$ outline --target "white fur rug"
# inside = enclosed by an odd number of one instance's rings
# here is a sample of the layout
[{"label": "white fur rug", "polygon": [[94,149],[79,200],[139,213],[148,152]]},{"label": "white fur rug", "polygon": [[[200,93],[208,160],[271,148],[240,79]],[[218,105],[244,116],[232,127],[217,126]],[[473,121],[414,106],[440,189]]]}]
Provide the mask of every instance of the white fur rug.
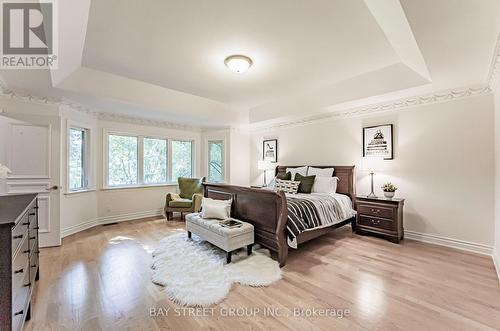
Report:
[{"label": "white fur rug", "polygon": [[152,267],[153,271],[152,281],[159,285],[165,286],[165,291],[171,300],[183,305],[205,306],[220,302],[226,297],[233,283],[252,286],[267,286],[282,278],[278,262],[269,257],[270,253],[267,249],[254,249],[253,254],[247,257],[246,248],[233,253],[231,264],[226,264],[226,255],[224,251],[212,245],[193,234],[192,239],[187,239],[187,232],[169,235],[161,240],[159,246],[153,253]]}]

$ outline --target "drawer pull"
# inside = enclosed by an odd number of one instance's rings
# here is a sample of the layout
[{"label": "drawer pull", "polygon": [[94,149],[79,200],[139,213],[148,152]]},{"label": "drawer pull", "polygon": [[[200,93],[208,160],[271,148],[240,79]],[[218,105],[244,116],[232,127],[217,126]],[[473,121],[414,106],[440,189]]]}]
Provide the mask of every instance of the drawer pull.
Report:
[{"label": "drawer pull", "polygon": [[37,266],[37,264],[33,264],[35,265],[31,265],[31,268],[36,268]]},{"label": "drawer pull", "polygon": [[37,230],[40,228],[37,226],[35,226],[34,229]]},{"label": "drawer pull", "polygon": [[30,253],[30,249],[23,251],[23,253]]},{"label": "drawer pull", "polygon": [[24,225],[26,226],[29,225],[29,222],[25,222],[21,224]]},{"label": "drawer pull", "polygon": [[15,270],[14,273],[14,274],[23,273],[24,269],[17,269],[19,270]]},{"label": "drawer pull", "polygon": [[22,233],[21,235],[19,235],[13,236],[13,239],[22,239],[23,237]]},{"label": "drawer pull", "polygon": [[373,219],[371,220],[372,224],[377,225],[381,224],[380,223],[380,221],[379,220],[375,220]]},{"label": "drawer pull", "polygon": [[28,287],[31,286],[31,283],[28,283],[24,285],[24,287]]},{"label": "drawer pull", "polygon": [[371,209],[371,212],[375,214],[379,214],[380,213],[380,209]]},{"label": "drawer pull", "polygon": [[31,237],[28,239],[32,240],[36,239],[36,236],[32,236],[34,237]]},{"label": "drawer pull", "polygon": [[34,213],[30,213],[29,216],[35,216],[37,214],[33,212]]},{"label": "drawer pull", "polygon": [[12,315],[15,315],[13,316],[22,315],[24,311],[23,310],[19,310],[21,311],[16,312]]}]

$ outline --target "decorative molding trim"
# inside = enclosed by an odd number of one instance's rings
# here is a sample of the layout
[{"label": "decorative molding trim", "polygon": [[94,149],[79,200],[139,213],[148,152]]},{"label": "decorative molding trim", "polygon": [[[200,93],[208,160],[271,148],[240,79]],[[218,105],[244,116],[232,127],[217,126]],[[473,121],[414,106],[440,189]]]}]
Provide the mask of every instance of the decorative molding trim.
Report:
[{"label": "decorative molding trim", "polygon": [[64,109],[78,112],[99,120],[108,121],[127,123],[140,125],[151,126],[187,131],[201,131],[201,127],[197,126],[180,124],[166,121],[149,119],[145,118],[111,113],[101,112],[88,108],[81,104],[65,98],[60,99],[45,97],[33,96],[35,95],[21,93],[8,88],[4,81],[0,80],[0,96],[23,102],[55,106]]},{"label": "decorative molding trim", "polygon": [[61,230],[61,238],[86,230],[99,225],[103,225],[113,223],[117,223],[121,222],[141,219],[150,217],[163,216],[163,209],[156,209],[158,210],[153,210],[138,212],[122,214],[118,215],[108,216],[99,217],[95,219],[86,221],[82,223],[65,228]]},{"label": "decorative molding trim", "polygon": [[89,229],[98,225],[98,223],[97,219],[92,219],[94,220],[89,220],[79,224],[65,228],[66,229],[61,229],[61,238],[64,238],[70,235]]},{"label": "decorative molding trim", "polygon": [[500,36],[499,34],[495,48],[495,49],[488,76],[488,84],[489,88],[493,91],[495,91],[498,86],[500,82]]},{"label": "decorative molding trim", "polygon": [[417,106],[450,101],[471,97],[491,94],[492,91],[489,86],[468,86],[470,87],[455,88],[438,92],[411,97],[401,98],[379,103],[330,112],[283,122],[260,126],[257,124],[254,126],[250,124],[250,132],[257,132],[275,129],[306,125],[327,119],[339,119],[362,116],[377,113],[404,109]]},{"label": "decorative molding trim", "polygon": [[493,247],[488,245],[473,243],[461,240],[417,232],[414,231],[404,230],[405,239],[409,239],[432,244],[448,247],[479,254],[484,255],[492,256],[493,252]]},{"label": "decorative molding trim", "polygon": [[493,252],[492,257],[493,261],[497,274],[500,283],[500,251],[499,253],[498,249],[494,249]]},{"label": "decorative molding trim", "polygon": [[158,210],[153,210],[131,213],[109,216],[97,217],[97,221],[99,225],[107,224],[133,220],[150,217],[161,216],[163,215],[163,209],[156,209]]}]

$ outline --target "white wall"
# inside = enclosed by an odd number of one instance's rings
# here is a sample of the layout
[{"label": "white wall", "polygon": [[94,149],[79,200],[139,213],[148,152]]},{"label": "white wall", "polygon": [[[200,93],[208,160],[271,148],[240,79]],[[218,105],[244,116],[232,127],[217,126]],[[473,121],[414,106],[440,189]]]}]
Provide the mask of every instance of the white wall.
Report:
[{"label": "white wall", "polygon": [[378,195],[382,195],[380,187],[385,181],[391,181],[399,187],[397,196],[406,198],[404,209],[404,226],[406,230],[489,246],[493,246],[494,240],[493,176],[494,172],[493,141],[494,137],[493,116],[493,95],[488,95],[416,107],[370,117],[335,120],[324,120],[305,125],[285,128],[252,134],[250,167],[252,183],[262,183],[262,173],[256,169],[257,160],[262,157],[262,139],[267,138],[278,138],[278,165],[357,165],[357,194],[366,194],[369,190],[369,176],[360,170],[362,155],[362,127],[379,124],[394,123],[395,149],[394,160],[385,161],[387,167],[383,174],[376,175],[375,180]]}]

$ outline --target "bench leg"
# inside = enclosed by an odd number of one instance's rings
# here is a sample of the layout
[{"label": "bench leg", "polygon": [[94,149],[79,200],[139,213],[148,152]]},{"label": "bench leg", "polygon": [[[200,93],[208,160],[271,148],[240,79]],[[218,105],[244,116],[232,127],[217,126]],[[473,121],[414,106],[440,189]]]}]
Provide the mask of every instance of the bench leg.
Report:
[{"label": "bench leg", "polygon": [[249,244],[248,246],[247,244],[247,254],[248,256],[252,254],[252,250],[253,244]]},{"label": "bench leg", "polygon": [[191,239],[192,235],[193,234],[189,231],[186,233],[188,234],[188,238]]},{"label": "bench leg", "polygon": [[226,260],[227,264],[231,263],[232,252],[226,252]]}]

